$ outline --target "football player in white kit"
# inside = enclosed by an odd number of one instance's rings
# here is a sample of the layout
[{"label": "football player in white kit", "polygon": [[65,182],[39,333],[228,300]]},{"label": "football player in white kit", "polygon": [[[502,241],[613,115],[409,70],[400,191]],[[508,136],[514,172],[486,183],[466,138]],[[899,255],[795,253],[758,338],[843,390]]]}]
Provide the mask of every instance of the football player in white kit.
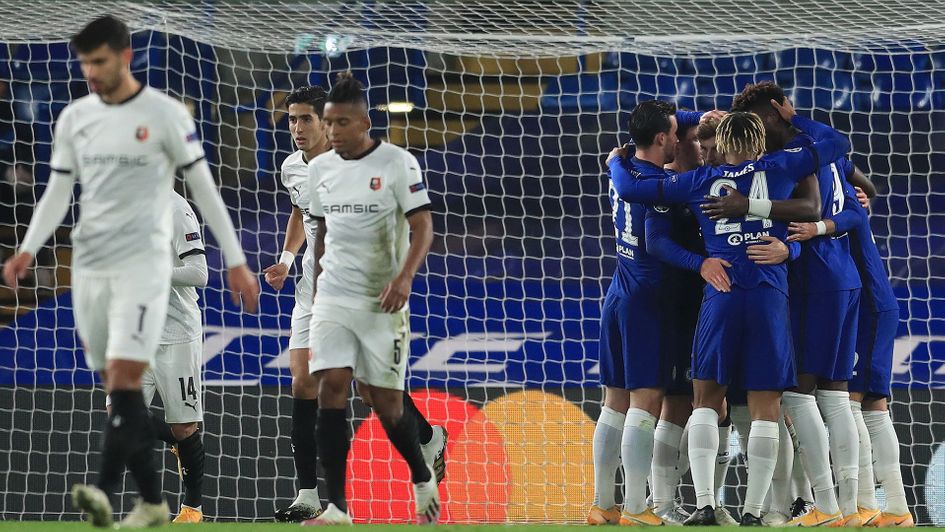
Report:
[{"label": "football player in white kit", "polygon": [[325,472],[328,506],[320,516],[304,524],[334,524],[351,523],[345,495],[346,465],[350,442],[346,409],[352,380],[357,380],[359,394],[373,408],[394,447],[399,451],[409,466],[414,487],[417,523],[436,523],[441,510],[434,469],[426,462],[420,443],[417,417],[405,409],[404,393],[410,335],[407,303],[415,274],[423,264],[433,238],[430,202],[417,159],[406,150],[370,137],[371,124],[363,86],[348,73],[340,75],[328,95],[324,111],[324,121],[332,149],[309,162],[310,214],[325,223],[315,242],[317,291],[312,309],[311,346],[314,355],[311,367],[317,377],[319,407],[316,431],[319,458]]},{"label": "football player in white kit", "polygon": [[[202,523],[202,491],[204,460],[205,454],[198,424],[203,421],[203,411],[201,370],[202,366],[202,315],[198,302],[197,288],[206,287],[209,277],[200,225],[190,204],[178,193],[172,192],[173,233],[172,242],[175,257],[171,277],[171,287],[166,321],[160,339],[154,362],[142,375],[142,391],[145,404],[150,405],[156,392],[161,396],[165,412],[165,420],[151,415],[151,421],[157,438],[170,445],[179,462],[179,471],[184,487],[184,496],[175,523]],[[111,413],[111,397],[106,396],[106,407]]]},{"label": "football player in white kit", "polygon": [[97,486],[75,484],[72,493],[74,506],[87,514],[94,526],[111,527],[113,515],[109,497],[118,486],[127,465],[142,496],[121,525],[132,528],[166,524],[170,512],[161,494],[161,486],[154,459],[155,435],[142,392],[141,376],[154,359],[167,313],[172,267],[170,194],[176,169],[181,169],[194,199],[223,250],[234,304],[242,301],[248,312],[256,309],[259,286],[244,257],[228,214],[216,189],[192,118],[183,104],[138,82],[131,74],[130,34],[124,23],[109,15],[91,22],[71,39],[92,93],[70,104],[57,119],[49,184],[34,213],[19,251],[4,265],[3,278],[10,287],[25,276],[33,258],[68,212],[75,181],[81,184],[81,218],[72,236],[73,300],[76,323],[88,366],[99,373],[112,400],[112,410],[104,428],[101,471]]},{"label": "football player in white kit", "polygon": [[[318,494],[316,470],[317,456],[315,429],[318,405],[317,396],[317,382],[310,370],[311,358],[309,333],[314,291],[315,267],[314,242],[321,225],[310,214],[310,197],[308,191],[308,162],[329,149],[328,137],[322,119],[326,96],[324,89],[305,85],[294,90],[285,100],[289,129],[298,150],[285,159],[281,168],[281,182],[290,195],[293,209],[287,224],[285,241],[279,262],[264,270],[266,282],[277,290],[281,290],[302,245],[307,245],[302,260],[302,275],[296,286],[296,303],[293,309],[289,344],[293,402],[292,427],[292,451],[297,474],[298,496],[290,505],[277,511],[275,517],[278,521],[299,522],[314,518],[323,510]],[[444,455],[447,433],[441,426],[431,427],[427,421],[416,409],[408,394],[404,393],[405,407],[416,414],[420,427],[422,450],[426,459],[433,465],[439,482],[445,473]]]}]

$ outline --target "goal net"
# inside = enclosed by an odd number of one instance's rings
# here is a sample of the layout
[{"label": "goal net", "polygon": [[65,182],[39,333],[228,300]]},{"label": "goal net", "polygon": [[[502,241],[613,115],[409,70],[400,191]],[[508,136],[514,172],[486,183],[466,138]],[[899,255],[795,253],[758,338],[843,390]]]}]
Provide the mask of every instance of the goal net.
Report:
[{"label": "goal net", "polygon": [[[903,309],[895,351],[893,412],[910,503],[921,522],[945,525],[945,306],[945,28],[945,6],[924,0],[775,2],[560,1],[160,2],[0,1],[0,260],[8,257],[22,236],[47,179],[52,127],[65,104],[89,92],[66,42],[86,21],[106,12],[122,17],[133,30],[133,70],[138,78],[184,101],[193,112],[215,175],[255,272],[277,261],[291,204],[278,179],[279,164],[293,150],[282,101],[293,86],[330,85],[336,72],[350,69],[368,87],[374,134],[411,150],[422,164],[434,206],[435,246],[414,285],[409,387],[421,411],[450,432],[447,473],[442,490],[446,522],[581,522],[593,495],[591,439],[601,400],[597,369],[599,309],[615,265],[614,239],[602,157],[627,139],[626,118],[637,101],[659,97],[695,110],[726,109],[744,84],[772,78],[787,89],[800,112],[830,123],[851,137],[854,159],[881,191],[872,206],[873,227]],[[75,212],[38,256],[37,266],[20,291],[0,290],[0,519],[77,519],[66,494],[74,482],[95,481],[105,397],[84,362],[71,314],[69,229]],[[211,282],[201,294],[205,322],[204,375],[206,469],[204,514],[213,520],[267,520],[296,493],[290,446],[291,399],[287,349],[293,284],[276,293],[265,284],[259,315],[245,315],[227,301],[220,253],[208,234]],[[354,399],[348,493],[357,522],[404,522],[413,512],[408,471],[360,400]],[[743,458],[734,452],[725,497],[728,504],[739,506],[744,490]],[[174,507],[180,487],[173,458],[164,451],[164,490]],[[117,509],[130,510],[134,486],[126,486]]]}]

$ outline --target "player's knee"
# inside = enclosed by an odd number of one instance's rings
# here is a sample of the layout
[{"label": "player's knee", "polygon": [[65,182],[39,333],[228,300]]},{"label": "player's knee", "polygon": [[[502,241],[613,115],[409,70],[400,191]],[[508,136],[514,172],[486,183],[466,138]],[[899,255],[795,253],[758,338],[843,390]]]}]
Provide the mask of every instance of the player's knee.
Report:
[{"label": "player's knee", "polygon": [[848,381],[835,381],[824,379],[819,379],[817,383],[817,388],[822,390],[841,391],[848,391]]},{"label": "player's knee", "polygon": [[605,388],[604,405],[605,406],[617,412],[624,414],[627,412],[630,406],[630,399],[628,390],[610,387]]},{"label": "player's knee", "polygon": [[318,397],[318,391],[314,377],[310,374],[304,374],[306,375],[293,376],[292,383],[292,394],[293,398],[298,399],[312,400]]},{"label": "player's knee", "polygon": [[798,393],[810,395],[813,394],[817,387],[818,380],[815,375],[807,374],[799,374],[797,380],[798,384],[792,391]]},{"label": "player's knee", "polygon": [[318,386],[318,397],[321,408],[345,408],[351,381],[347,373],[343,371],[329,370],[320,375]]},{"label": "player's knee", "polygon": [[170,423],[169,426],[172,434],[177,441],[182,441],[195,433],[198,429],[198,425],[195,421],[191,423]]}]

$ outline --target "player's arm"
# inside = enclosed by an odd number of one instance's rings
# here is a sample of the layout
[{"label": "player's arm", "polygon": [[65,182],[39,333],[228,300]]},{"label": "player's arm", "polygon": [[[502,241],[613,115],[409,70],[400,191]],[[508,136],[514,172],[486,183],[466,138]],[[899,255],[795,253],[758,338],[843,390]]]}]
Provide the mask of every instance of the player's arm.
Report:
[{"label": "player's arm", "polygon": [[414,277],[424,263],[433,241],[432,217],[430,212],[427,208],[410,214],[407,218],[411,231],[410,245],[402,269],[398,274],[384,289],[379,297],[381,309],[385,312],[395,312],[400,310],[406,303],[409,297]]},{"label": "player's arm", "polygon": [[632,176],[623,165],[623,161],[627,154],[628,146],[615,148],[608,157],[607,162],[609,174],[615,190],[622,201],[634,203],[661,204],[673,204],[684,203],[689,199],[692,176],[692,171],[661,179],[639,179]]},{"label": "player's arm", "polygon": [[203,288],[207,286],[209,278],[208,267],[199,224],[192,213],[183,210],[175,212],[174,226],[174,242],[175,252],[183,265],[173,267],[171,275],[171,286]]},{"label": "player's arm", "polygon": [[422,178],[418,161],[411,155],[405,154],[399,174],[400,180],[395,180],[393,191],[397,203],[403,211],[410,227],[410,243],[405,260],[400,272],[385,287],[378,297],[383,312],[397,312],[407,303],[414,277],[424,263],[433,240],[432,217],[430,211],[431,204],[428,192]]},{"label": "player's arm", "polygon": [[286,236],[279,262],[264,269],[265,279],[268,284],[276,290],[281,290],[298,253],[305,241],[305,232],[302,211],[294,205],[286,226]]},{"label": "player's arm", "polygon": [[796,181],[803,177],[816,172],[821,166],[845,156],[850,149],[850,143],[846,136],[831,127],[808,118],[797,114],[789,99],[785,99],[783,105],[771,99],[771,104],[778,111],[782,118],[816,140],[810,147],[787,151],[777,152],[784,157],[784,169],[788,177]]},{"label": "player's arm", "polygon": [[718,291],[725,292],[730,291],[731,281],[724,269],[732,266],[729,262],[719,258],[707,258],[684,248],[670,238],[672,222],[670,217],[651,208],[647,208],[645,219],[646,250],[662,261],[677,268],[697,272]]},{"label": "player's arm", "polygon": [[45,192],[35,208],[26,234],[18,252],[5,262],[3,269],[3,280],[9,287],[16,287],[18,281],[24,278],[37,252],[48,240],[56,228],[60,225],[68,211],[71,201],[78,168],[73,146],[69,134],[69,110],[63,112],[56,126],[52,156],[50,161],[51,173]]},{"label": "player's arm", "polygon": [[869,199],[876,197],[878,193],[877,188],[863,171],[854,165],[851,164],[852,170],[846,176],[847,181],[856,188],[857,188],[863,191]]},{"label": "player's arm", "polygon": [[175,106],[175,116],[169,117],[170,122],[167,134],[166,147],[172,160],[180,167],[194,201],[221,248],[228,271],[228,278],[233,304],[239,304],[241,299],[248,311],[255,312],[258,303],[259,283],[247,265],[247,260],[241,248],[231,219],[217,190],[191,117],[183,106]]},{"label": "player's arm", "polygon": [[713,220],[739,217],[749,214],[773,220],[786,222],[797,221],[819,221],[821,213],[821,201],[819,185],[816,175],[809,175],[797,184],[793,193],[793,198],[784,200],[750,199],[728,185],[722,185],[726,192],[725,196],[705,196],[705,201],[701,206],[703,213]]},{"label": "player's arm", "polygon": [[845,187],[845,200],[844,205],[840,212],[830,218],[812,223],[791,223],[788,228],[790,233],[787,241],[794,242],[806,241],[818,236],[849,232],[857,227],[866,213],[849,187]]}]

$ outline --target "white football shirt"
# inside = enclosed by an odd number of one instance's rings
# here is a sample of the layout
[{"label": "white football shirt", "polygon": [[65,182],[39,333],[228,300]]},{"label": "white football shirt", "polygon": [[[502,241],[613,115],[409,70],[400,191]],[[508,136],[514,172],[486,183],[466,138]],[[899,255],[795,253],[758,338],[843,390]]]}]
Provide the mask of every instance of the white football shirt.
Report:
[{"label": "white football shirt", "polygon": [[107,104],[95,93],[75,101],[64,109],[57,122],[50,167],[61,173],[75,175],[81,186],[79,223],[73,232],[73,267],[78,270],[115,271],[133,261],[147,263],[164,256],[170,261],[171,223],[170,202],[173,177],[178,168],[187,167],[204,158],[204,152],[192,118],[183,104],[154,89],[143,85],[140,91],[123,103]]},{"label": "white football shirt", "polygon": [[314,240],[318,222],[311,214],[310,209],[311,203],[309,191],[308,161],[304,159],[304,151],[298,150],[287,157],[282,164],[280,177],[283,185],[289,193],[292,204],[301,210],[306,237],[306,248],[303,258],[303,273],[310,275],[314,272]]},{"label": "white football shirt", "polygon": [[[195,287],[187,286],[171,286],[167,316],[159,344],[168,344],[187,343],[202,336],[202,317],[198,302],[198,295]],[[193,209],[187,200],[175,192],[171,192],[172,223],[173,227],[172,247],[175,255],[172,260],[175,267],[183,266],[183,259],[194,254],[205,254],[205,250],[199,222]]]},{"label": "white football shirt", "polygon": [[321,261],[322,273],[317,280],[317,301],[365,310],[380,311],[378,297],[386,285],[400,272],[409,246],[409,225],[406,218],[415,212],[429,208],[430,202],[417,159],[405,149],[377,140],[373,148],[357,159],[344,159],[332,150],[320,155],[309,162],[309,190],[312,216],[325,219],[327,229],[324,255]]}]

